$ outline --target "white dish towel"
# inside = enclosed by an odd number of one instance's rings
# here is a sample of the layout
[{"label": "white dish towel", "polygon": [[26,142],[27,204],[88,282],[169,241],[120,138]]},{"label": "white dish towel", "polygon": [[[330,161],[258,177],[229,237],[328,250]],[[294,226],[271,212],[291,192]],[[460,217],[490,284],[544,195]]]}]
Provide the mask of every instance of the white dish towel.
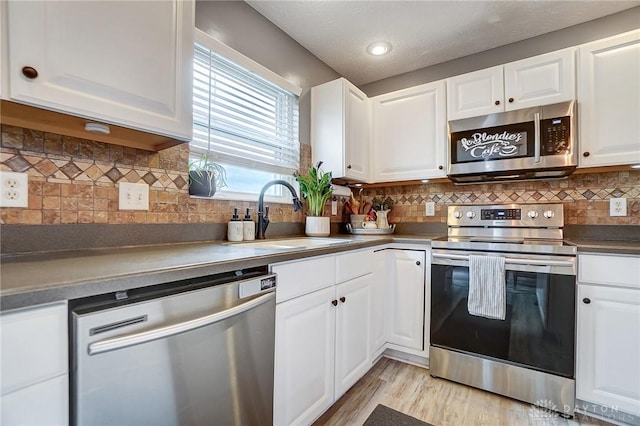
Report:
[{"label": "white dish towel", "polygon": [[506,293],[505,270],[505,258],[499,256],[469,255],[469,282],[468,311],[471,315],[494,319],[504,320],[506,315]]}]

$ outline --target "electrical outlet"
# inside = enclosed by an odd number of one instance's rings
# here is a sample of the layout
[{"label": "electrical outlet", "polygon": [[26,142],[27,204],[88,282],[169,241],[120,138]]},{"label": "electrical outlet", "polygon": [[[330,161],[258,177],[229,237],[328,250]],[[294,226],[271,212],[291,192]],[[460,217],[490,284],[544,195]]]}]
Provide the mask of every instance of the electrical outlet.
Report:
[{"label": "electrical outlet", "polygon": [[425,216],[435,216],[435,203],[433,202],[428,201],[426,202],[425,203]]},{"label": "electrical outlet", "polygon": [[331,215],[335,216],[336,214],[337,216],[337,200],[332,200],[331,203]]},{"label": "electrical outlet", "polygon": [[149,186],[146,184],[139,184],[124,182],[119,182],[119,210],[149,210]]},{"label": "electrical outlet", "polygon": [[0,190],[2,191],[0,197],[0,207],[17,207],[24,208],[28,207],[28,176],[26,173],[4,172],[0,172]]},{"label": "electrical outlet", "polygon": [[610,198],[610,216],[627,216],[627,202],[626,198]]}]

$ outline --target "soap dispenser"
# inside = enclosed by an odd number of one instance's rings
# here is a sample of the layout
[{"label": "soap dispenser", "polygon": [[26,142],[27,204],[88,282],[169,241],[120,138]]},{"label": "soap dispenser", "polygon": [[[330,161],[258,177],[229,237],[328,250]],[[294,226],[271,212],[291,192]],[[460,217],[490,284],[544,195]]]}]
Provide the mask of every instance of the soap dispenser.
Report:
[{"label": "soap dispenser", "polygon": [[243,241],[243,223],[240,219],[238,215],[238,209],[234,207],[234,213],[228,225],[227,234],[228,241],[234,242]]},{"label": "soap dispenser", "polygon": [[255,224],[250,215],[250,209],[247,207],[243,222],[243,240],[248,241],[255,240]]}]

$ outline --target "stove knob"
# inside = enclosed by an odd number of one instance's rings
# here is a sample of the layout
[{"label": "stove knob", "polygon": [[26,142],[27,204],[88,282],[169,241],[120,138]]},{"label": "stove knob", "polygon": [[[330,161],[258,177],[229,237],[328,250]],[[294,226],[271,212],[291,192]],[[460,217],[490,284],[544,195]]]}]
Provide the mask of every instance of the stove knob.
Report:
[{"label": "stove knob", "polygon": [[554,211],[550,210],[546,210],[545,212],[544,210],[543,216],[548,219],[553,218],[555,215]]},{"label": "stove knob", "polygon": [[469,211],[466,213],[466,217],[469,219],[471,219],[475,218],[476,214],[474,211]]},{"label": "stove knob", "polygon": [[539,216],[538,212],[534,210],[530,210],[527,215],[528,215],[529,218],[534,219],[538,217]]},{"label": "stove knob", "polygon": [[460,219],[462,216],[462,212],[460,211],[454,211],[453,215],[456,219]]}]

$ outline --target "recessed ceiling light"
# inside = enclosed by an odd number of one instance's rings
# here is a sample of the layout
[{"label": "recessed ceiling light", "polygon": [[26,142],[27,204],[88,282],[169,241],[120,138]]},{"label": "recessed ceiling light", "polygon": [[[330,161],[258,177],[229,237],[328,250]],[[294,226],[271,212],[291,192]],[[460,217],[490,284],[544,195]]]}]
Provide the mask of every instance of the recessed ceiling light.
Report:
[{"label": "recessed ceiling light", "polygon": [[367,48],[367,52],[372,55],[377,56],[385,55],[386,54],[390,52],[392,48],[391,44],[387,42],[377,42],[370,44]]},{"label": "recessed ceiling light", "polygon": [[429,179],[422,179],[421,182],[424,183],[428,183],[429,181]]},{"label": "recessed ceiling light", "polygon": [[84,127],[85,131],[92,133],[99,134],[110,134],[110,127],[107,125],[99,123],[89,122],[87,123],[86,123]]},{"label": "recessed ceiling light", "polygon": [[353,185],[356,187],[361,187],[364,185],[360,183],[357,183]]},{"label": "recessed ceiling light", "polygon": [[634,165],[630,166],[633,168],[640,169],[640,164],[636,164]]}]

